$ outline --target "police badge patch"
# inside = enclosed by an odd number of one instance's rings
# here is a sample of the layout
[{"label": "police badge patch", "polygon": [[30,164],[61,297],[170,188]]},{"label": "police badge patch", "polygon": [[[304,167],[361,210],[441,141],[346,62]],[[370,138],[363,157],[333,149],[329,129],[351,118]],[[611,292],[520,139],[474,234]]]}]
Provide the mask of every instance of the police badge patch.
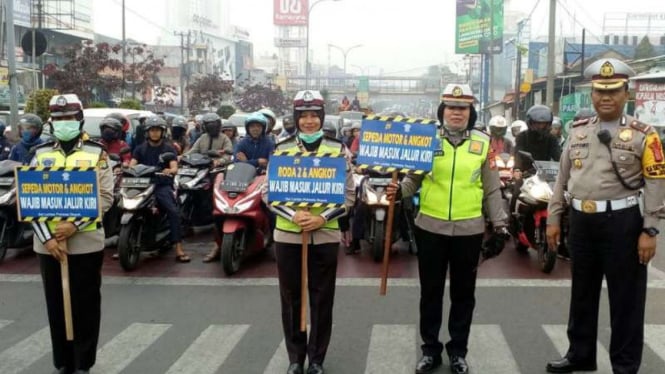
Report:
[{"label": "police badge patch", "polygon": [[54,165],[55,161],[55,159],[53,158],[46,158],[42,160],[42,166],[45,167],[51,167]]}]

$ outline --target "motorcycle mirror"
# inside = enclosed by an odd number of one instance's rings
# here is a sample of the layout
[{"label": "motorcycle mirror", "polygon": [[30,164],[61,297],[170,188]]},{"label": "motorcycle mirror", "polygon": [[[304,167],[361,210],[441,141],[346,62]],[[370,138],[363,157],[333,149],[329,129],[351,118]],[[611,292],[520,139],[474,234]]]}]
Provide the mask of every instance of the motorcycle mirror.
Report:
[{"label": "motorcycle mirror", "polygon": [[110,160],[117,162],[120,162],[121,159],[119,155],[115,154],[109,154],[108,156]]},{"label": "motorcycle mirror", "polygon": [[167,153],[160,154],[159,159],[160,162],[164,164],[169,163],[172,161],[178,160],[177,159],[177,157],[175,153],[171,152],[165,152]]},{"label": "motorcycle mirror", "polygon": [[526,151],[521,151],[521,150],[517,152],[522,156],[523,156],[532,161],[533,161],[533,157],[531,153]]}]

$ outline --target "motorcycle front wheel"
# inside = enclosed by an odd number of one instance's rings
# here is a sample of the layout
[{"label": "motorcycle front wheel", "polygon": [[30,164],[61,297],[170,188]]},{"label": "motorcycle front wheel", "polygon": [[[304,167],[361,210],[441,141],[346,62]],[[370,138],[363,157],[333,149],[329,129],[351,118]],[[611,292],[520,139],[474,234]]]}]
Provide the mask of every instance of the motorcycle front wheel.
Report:
[{"label": "motorcycle front wheel", "polygon": [[0,262],[2,262],[6,254],[9,247],[10,235],[8,228],[8,221],[3,214],[3,216],[0,216]]},{"label": "motorcycle front wheel", "polygon": [[545,233],[545,224],[540,224],[542,225],[538,228],[539,232],[539,240],[537,246],[538,257],[542,272],[549,274],[553,269],[556,263],[557,255],[555,251],[550,251],[547,244]]},{"label": "motorcycle front wheel", "polygon": [[223,235],[221,249],[221,260],[224,271],[226,275],[232,275],[238,271],[244,250],[245,245],[244,234],[242,230],[239,230],[234,233],[228,233]]},{"label": "motorcycle front wheel", "polygon": [[131,271],[136,268],[140,257],[142,237],[142,229],[141,222],[133,218],[128,224],[121,226],[118,243],[118,254],[121,267],[126,271]]}]

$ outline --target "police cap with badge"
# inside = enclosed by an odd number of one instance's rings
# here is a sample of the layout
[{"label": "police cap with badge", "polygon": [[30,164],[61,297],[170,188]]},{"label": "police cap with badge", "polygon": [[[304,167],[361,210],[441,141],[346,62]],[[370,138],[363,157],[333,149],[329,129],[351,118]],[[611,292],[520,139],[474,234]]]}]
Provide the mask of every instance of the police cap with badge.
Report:
[{"label": "police cap with badge", "polygon": [[614,58],[607,58],[598,60],[591,64],[585,69],[584,74],[585,78],[590,79],[592,88],[598,90],[614,90],[626,86],[630,77],[635,75],[635,71],[624,62]]},{"label": "police cap with badge", "polygon": [[443,115],[445,107],[460,107],[464,108],[469,107],[471,112],[470,114],[469,123],[467,127],[468,130],[472,129],[477,120],[477,113],[474,107],[475,98],[472,90],[468,84],[459,84],[453,83],[446,86],[441,96],[441,102],[437,111],[437,117],[440,123],[444,124]]}]

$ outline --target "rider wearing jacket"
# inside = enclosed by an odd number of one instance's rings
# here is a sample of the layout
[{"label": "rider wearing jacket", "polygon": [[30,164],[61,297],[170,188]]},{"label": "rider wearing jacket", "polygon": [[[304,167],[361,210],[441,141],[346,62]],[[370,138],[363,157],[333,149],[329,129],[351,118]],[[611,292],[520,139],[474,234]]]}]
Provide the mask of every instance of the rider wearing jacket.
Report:
[{"label": "rider wearing jacket", "polygon": [[247,135],[239,142],[234,152],[234,156],[237,161],[246,162],[258,168],[263,169],[267,166],[269,157],[273,150],[275,145],[268,137],[266,132],[268,121],[265,115],[260,112],[253,112],[245,119],[245,126]]},{"label": "rider wearing jacket", "polygon": [[131,152],[129,151],[129,147],[122,137],[122,123],[115,118],[109,116],[102,120],[99,125],[102,139],[101,142],[105,147],[108,153],[118,155],[124,165],[128,165],[131,160]]},{"label": "rider wearing jacket", "polygon": [[200,136],[189,150],[184,154],[194,154],[192,153],[206,154],[211,150],[216,151],[222,158],[227,159],[231,158],[227,155],[233,151],[231,140],[226,135],[221,132],[222,122],[220,117],[214,113],[207,113],[201,117],[202,125],[205,133]]},{"label": "rider wearing jacket", "polygon": [[19,129],[21,137],[21,141],[12,148],[8,159],[26,164],[30,163],[32,156],[31,149],[34,147],[43,143],[41,136],[43,125],[43,123],[40,117],[32,113],[28,113],[21,116],[19,120]]}]

